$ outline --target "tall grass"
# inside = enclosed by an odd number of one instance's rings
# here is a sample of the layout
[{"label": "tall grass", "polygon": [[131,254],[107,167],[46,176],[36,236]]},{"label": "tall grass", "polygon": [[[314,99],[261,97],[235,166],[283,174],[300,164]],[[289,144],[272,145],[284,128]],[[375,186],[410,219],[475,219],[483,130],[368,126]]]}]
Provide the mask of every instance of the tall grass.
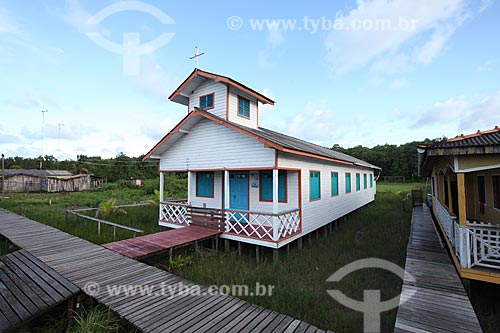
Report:
[{"label": "tall grass", "polygon": [[[325,290],[336,289],[351,297],[362,301],[364,289],[381,290],[382,299],[386,300],[399,294],[402,282],[396,275],[379,269],[362,270],[351,274],[338,283],[327,283],[326,279],[341,267],[358,259],[373,257],[385,259],[404,267],[410,222],[410,213],[402,211],[401,202],[403,195],[386,192],[380,192],[376,201],[352,215],[333,232],[326,237],[313,235],[311,243],[305,238],[303,250],[294,247],[287,256],[285,249],[281,250],[279,262],[276,266],[271,262],[269,253],[264,263],[257,264],[254,255],[254,248],[248,246],[244,257],[240,258],[234,253],[221,253],[203,256],[201,260],[192,265],[179,270],[178,274],[188,279],[203,285],[245,285],[253,286],[257,283],[274,286],[273,296],[267,297],[246,296],[241,298],[279,312],[287,314],[313,324],[321,328],[342,332],[359,332],[363,330],[363,319],[362,314],[344,307],[331,298]],[[382,315],[382,332],[388,332],[393,330],[397,310],[392,310]]]},{"label": "tall grass", "polygon": [[[101,224],[101,238],[97,233],[97,223],[79,218],[74,222],[72,214],[66,222],[66,209],[96,207],[102,201],[112,198],[116,199],[118,204],[122,204],[154,199],[154,194],[146,195],[142,188],[110,190],[86,192],[66,193],[53,193],[9,194],[7,199],[0,199],[0,206],[13,212],[24,215],[31,219],[54,227],[97,244],[107,243],[113,241],[113,228],[108,225]],[[160,231],[158,224],[158,207],[154,205],[149,206],[133,207],[126,208],[127,213],[124,217],[112,218],[114,222],[144,230],[146,234]],[[124,239],[132,237],[133,233],[129,231],[116,228],[116,240]]]}]

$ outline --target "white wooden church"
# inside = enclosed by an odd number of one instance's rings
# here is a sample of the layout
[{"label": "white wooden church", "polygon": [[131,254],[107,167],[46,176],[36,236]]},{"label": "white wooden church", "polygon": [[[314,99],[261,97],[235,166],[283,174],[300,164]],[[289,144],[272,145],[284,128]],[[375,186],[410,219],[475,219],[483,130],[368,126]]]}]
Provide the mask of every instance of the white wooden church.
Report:
[{"label": "white wooden church", "polygon": [[[228,77],[196,69],[168,98],[173,102],[187,106],[187,115],[147,153],[143,160],[159,162],[160,176],[160,225],[175,228],[182,227],[198,221],[207,226],[211,221],[224,232],[220,237],[277,249],[373,201],[376,193],[376,181],[380,168],[350,156],[280,133],[259,126],[259,105],[266,104],[274,105],[274,101],[254,90]],[[186,172],[188,179],[188,201],[163,201],[164,184],[163,177],[166,172]]]}]

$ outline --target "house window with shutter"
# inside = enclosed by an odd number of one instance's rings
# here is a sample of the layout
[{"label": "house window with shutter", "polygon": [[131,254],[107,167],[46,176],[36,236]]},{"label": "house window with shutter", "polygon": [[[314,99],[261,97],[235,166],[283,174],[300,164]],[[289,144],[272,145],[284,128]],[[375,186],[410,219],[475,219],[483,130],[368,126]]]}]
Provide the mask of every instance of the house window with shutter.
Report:
[{"label": "house window with shutter", "polygon": [[496,209],[500,209],[500,175],[494,175],[493,177],[492,175],[493,185],[493,189],[494,207]]},{"label": "house window with shutter", "polygon": [[338,172],[332,172],[331,175],[331,196],[337,196],[338,194],[338,189],[339,191],[338,184]]},{"label": "house window with shutter", "polygon": [[214,106],[214,93],[213,93],[201,96],[200,97],[200,104],[199,102],[200,109],[205,110],[212,109]]},{"label": "house window with shutter", "polygon": [[345,176],[345,192],[347,193],[351,193],[351,175],[350,173],[346,173]]},{"label": "house window with shutter", "polygon": [[246,118],[250,118],[250,101],[247,99],[240,96],[238,96],[238,115]]},{"label": "house window with shutter", "polygon": [[197,172],[196,175],[196,196],[199,197],[214,197],[214,173],[212,172]]},{"label": "house window with shutter", "polygon": [[321,197],[320,175],[320,171],[310,171],[310,200],[319,200]]},{"label": "house window with shutter", "polygon": [[[260,171],[259,174],[260,201],[266,201],[273,202],[273,171]],[[287,202],[287,170],[278,170],[278,202]]]}]

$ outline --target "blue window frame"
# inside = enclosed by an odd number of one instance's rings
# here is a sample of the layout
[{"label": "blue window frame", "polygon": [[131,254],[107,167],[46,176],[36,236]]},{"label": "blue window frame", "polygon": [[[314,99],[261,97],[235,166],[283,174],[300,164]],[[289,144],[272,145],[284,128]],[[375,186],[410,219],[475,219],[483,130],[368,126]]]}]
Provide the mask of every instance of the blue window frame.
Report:
[{"label": "blue window frame", "polygon": [[213,93],[202,96],[200,96],[200,101],[199,106],[200,104],[200,109],[205,110],[210,109],[214,107],[214,93]]},{"label": "blue window frame", "polygon": [[[260,201],[273,201],[273,171],[260,171],[259,176],[260,185],[259,183],[260,194]],[[278,202],[287,202],[287,170],[278,170]]]},{"label": "blue window frame", "polygon": [[338,172],[332,172],[331,175],[331,195],[334,196],[338,195],[339,194],[338,191],[339,190],[338,185]]},{"label": "blue window frame", "polygon": [[351,193],[351,175],[350,173],[346,173],[345,176],[345,185],[346,187],[345,186],[346,193]]},{"label": "blue window frame", "polygon": [[361,187],[361,185],[360,174],[358,173],[356,173],[356,191],[360,191]]},{"label": "blue window frame", "polygon": [[320,172],[318,171],[310,171],[310,200],[317,200],[321,198],[320,174]]},{"label": "blue window frame", "polygon": [[196,196],[201,197],[214,197],[214,173],[212,172],[197,172],[196,175]]},{"label": "blue window frame", "polygon": [[363,179],[364,189],[367,189],[367,174],[363,174]]},{"label": "blue window frame", "polygon": [[374,175],[370,174],[370,188],[374,187],[373,186],[373,176]]},{"label": "blue window frame", "polygon": [[238,96],[238,115],[248,118],[250,118],[250,101],[247,99],[240,96]]}]

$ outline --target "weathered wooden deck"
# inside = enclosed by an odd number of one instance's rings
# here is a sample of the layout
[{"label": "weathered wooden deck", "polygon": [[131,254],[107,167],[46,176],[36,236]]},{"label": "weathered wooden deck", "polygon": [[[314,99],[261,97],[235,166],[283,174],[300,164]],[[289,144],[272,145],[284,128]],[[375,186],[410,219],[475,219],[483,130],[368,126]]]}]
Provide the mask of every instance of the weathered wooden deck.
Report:
[{"label": "weathered wooden deck", "polygon": [[[98,245],[94,244],[51,227],[0,209],[0,233],[17,246],[26,250],[87,293],[145,332],[295,332],[322,333],[323,331],[307,323],[246,302],[234,297],[220,294],[210,294],[205,286],[199,289],[201,293],[171,294],[164,290],[181,284],[185,286],[196,286],[191,282],[184,280],[177,276],[121,255]],[[120,286],[147,286],[154,289],[152,293],[136,291],[134,295],[122,292],[116,295],[109,293],[109,288]]]},{"label": "weathered wooden deck", "polygon": [[21,250],[0,257],[0,332],[12,330],[33,318],[49,310],[67,300],[80,292],[79,288],[26,251]]},{"label": "weathered wooden deck", "polygon": [[470,301],[458,275],[446,251],[439,240],[429,209],[425,206],[413,207],[412,228],[407,253],[405,270],[415,278],[415,283],[405,275],[395,327],[395,332],[482,332],[479,322]]},{"label": "weathered wooden deck", "polygon": [[114,251],[130,258],[138,259],[161,253],[172,249],[215,237],[223,232],[220,231],[196,226],[187,226],[185,227],[161,232],[128,239],[105,244],[101,246]]}]

